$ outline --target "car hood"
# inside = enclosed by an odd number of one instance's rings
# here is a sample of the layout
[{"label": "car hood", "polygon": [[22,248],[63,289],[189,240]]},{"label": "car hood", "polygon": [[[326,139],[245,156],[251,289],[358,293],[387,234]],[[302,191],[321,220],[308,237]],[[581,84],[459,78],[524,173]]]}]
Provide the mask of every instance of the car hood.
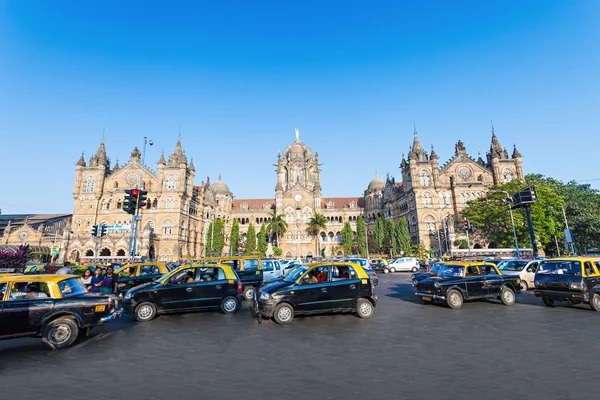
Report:
[{"label": "car hood", "polygon": [[282,280],[278,280],[276,281],[270,281],[265,284],[260,290],[262,292],[268,293],[270,294],[276,292],[281,289],[284,288],[288,287],[294,284],[293,282],[290,282]]},{"label": "car hood", "polygon": [[132,288],[128,291],[132,294],[142,291],[149,290],[156,288],[162,285],[158,282],[154,281],[155,282],[151,282],[139,285]]}]

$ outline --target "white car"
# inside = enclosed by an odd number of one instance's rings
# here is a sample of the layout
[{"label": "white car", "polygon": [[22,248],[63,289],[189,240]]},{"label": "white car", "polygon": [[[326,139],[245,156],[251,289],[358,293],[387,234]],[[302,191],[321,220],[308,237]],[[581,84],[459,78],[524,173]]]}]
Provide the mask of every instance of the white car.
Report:
[{"label": "white car", "polygon": [[509,260],[504,260],[498,263],[498,267],[503,275],[519,276],[521,280],[521,290],[535,289],[534,281],[535,273],[539,264],[540,260],[533,260],[511,259]]},{"label": "white car", "polygon": [[406,271],[417,272],[420,267],[419,263],[416,258],[408,257],[403,258],[398,258],[391,261],[388,264],[384,269],[384,273],[402,271]]},{"label": "white car", "polygon": [[277,278],[281,276],[285,273],[285,269],[280,264],[279,260],[273,259],[264,259],[261,260],[263,267],[263,282],[265,282]]}]

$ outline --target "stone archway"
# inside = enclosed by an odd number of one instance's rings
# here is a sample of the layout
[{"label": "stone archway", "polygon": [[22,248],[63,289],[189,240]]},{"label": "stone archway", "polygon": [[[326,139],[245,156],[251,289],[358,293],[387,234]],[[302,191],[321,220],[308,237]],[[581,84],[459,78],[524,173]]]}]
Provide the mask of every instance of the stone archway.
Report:
[{"label": "stone archway", "polygon": [[74,262],[78,262],[80,257],[80,253],[79,250],[73,250],[70,255],[69,259]]},{"label": "stone archway", "polygon": [[103,257],[111,256],[111,250],[107,248],[103,248],[100,253],[100,256],[105,256]]},{"label": "stone archway", "polygon": [[290,258],[293,257],[292,253],[293,252],[290,251],[286,252],[285,256],[286,258]]},{"label": "stone archway", "polygon": [[126,256],[126,251],[124,249],[120,249],[118,250],[116,255],[120,257],[122,257]]},{"label": "stone archway", "polygon": [[94,251],[92,249],[88,249],[87,251],[86,249],[85,255],[86,257],[90,257],[94,256]]}]

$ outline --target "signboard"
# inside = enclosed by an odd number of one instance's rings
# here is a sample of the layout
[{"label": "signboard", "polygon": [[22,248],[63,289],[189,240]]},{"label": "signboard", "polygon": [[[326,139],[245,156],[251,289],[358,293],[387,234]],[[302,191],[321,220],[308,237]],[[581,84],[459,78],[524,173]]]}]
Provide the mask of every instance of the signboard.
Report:
[{"label": "signboard", "polygon": [[59,250],[58,246],[52,246],[51,250],[51,254],[52,256],[57,255],[59,254]]},{"label": "signboard", "polygon": [[566,242],[567,243],[574,243],[573,234],[572,236],[572,231],[569,229],[565,229],[564,231]]},{"label": "signboard", "polygon": [[116,225],[106,225],[107,231],[110,233],[114,233],[129,232],[130,230],[130,226]]}]

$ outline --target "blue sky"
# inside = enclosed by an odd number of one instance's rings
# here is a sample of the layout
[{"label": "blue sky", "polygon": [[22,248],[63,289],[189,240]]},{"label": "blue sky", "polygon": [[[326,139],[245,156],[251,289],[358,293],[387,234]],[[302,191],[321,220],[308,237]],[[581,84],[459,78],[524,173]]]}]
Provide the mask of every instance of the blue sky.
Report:
[{"label": "blue sky", "polygon": [[[490,148],[490,119],[502,144],[510,150],[515,142],[524,157],[524,170],[567,180],[591,180],[600,178],[595,164],[599,146],[600,1],[293,1],[104,1],[100,2],[5,0],[0,1],[0,127],[2,150],[0,161],[0,207],[3,213],[72,212],[74,164],[83,150],[87,159],[96,151],[104,128],[109,157],[122,163],[146,135],[156,143],[147,153],[148,164],[154,168],[163,148],[168,156],[176,143],[179,126],[185,152],[195,160],[197,185],[209,174],[214,181],[220,171],[236,198],[274,196],[276,154],[294,140],[294,127],[300,130],[302,140],[318,153],[323,164],[321,176],[324,196],[359,196],[377,171],[399,177],[399,162],[411,143],[414,122],[424,147],[433,144],[442,161],[453,155],[455,141],[462,139],[472,157]],[[588,182],[600,188],[600,180]]]}]

